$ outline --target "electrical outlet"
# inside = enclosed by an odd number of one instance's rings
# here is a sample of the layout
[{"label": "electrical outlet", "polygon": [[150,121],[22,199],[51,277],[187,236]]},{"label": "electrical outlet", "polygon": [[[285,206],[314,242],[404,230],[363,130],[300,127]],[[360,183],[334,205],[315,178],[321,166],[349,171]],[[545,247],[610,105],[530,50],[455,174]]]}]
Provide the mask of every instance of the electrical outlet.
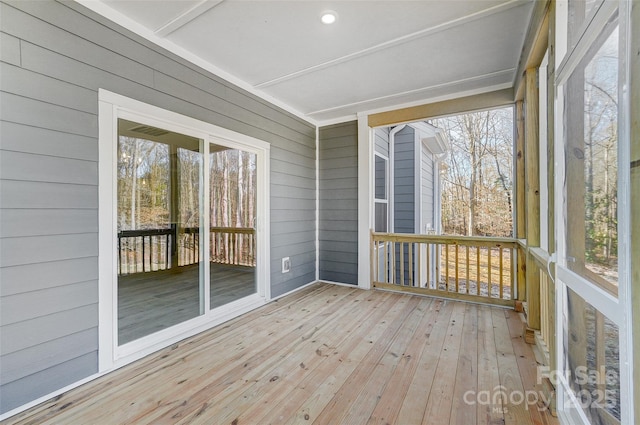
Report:
[{"label": "electrical outlet", "polygon": [[286,257],[282,258],[282,273],[286,273],[290,272],[291,266],[291,262],[289,257]]}]

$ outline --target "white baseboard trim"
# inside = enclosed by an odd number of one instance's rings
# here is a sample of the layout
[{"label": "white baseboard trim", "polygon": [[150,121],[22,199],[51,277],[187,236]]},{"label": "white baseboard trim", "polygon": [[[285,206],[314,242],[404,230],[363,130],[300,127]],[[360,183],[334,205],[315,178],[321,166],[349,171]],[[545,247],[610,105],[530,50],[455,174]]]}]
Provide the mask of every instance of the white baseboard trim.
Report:
[{"label": "white baseboard trim", "polygon": [[289,291],[280,295],[273,297],[268,301],[271,302],[295,293],[319,282],[319,281],[315,280],[308,283]]},{"label": "white baseboard trim", "polygon": [[320,280],[317,282],[322,283],[335,285],[342,286],[359,289],[364,289],[362,288],[356,284],[350,284],[339,282],[327,280]]}]

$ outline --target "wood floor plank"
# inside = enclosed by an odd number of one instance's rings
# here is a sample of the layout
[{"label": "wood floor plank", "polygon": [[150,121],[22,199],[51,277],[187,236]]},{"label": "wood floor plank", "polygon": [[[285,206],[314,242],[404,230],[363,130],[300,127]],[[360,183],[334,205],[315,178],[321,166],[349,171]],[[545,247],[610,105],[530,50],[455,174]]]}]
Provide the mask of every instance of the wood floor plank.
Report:
[{"label": "wood floor plank", "polygon": [[[299,388],[303,388],[308,391],[312,388],[331,372],[335,371],[345,350],[349,349],[350,343],[363,334],[364,323],[372,319],[373,309],[362,309],[354,304],[355,315],[351,316],[354,320],[335,327],[333,331],[327,335],[320,335],[308,344],[304,358],[297,364],[293,365],[295,372],[286,376],[283,380],[279,382],[279,387],[273,387],[270,393],[260,392],[261,399],[237,416],[238,423],[267,423],[271,421],[281,423],[284,417],[291,417],[299,406],[308,397],[304,396],[300,397],[300,391],[294,391]],[[380,308],[390,299],[381,297],[377,302]],[[373,300],[367,295],[366,299],[361,301],[367,304]],[[285,388],[290,388],[289,392]]]},{"label": "wood floor plank", "polygon": [[550,403],[546,401],[542,386],[538,384],[538,364],[533,353],[532,346],[526,343],[522,335],[522,321],[514,311],[504,310],[518,367],[519,375],[521,376],[523,387],[525,391],[525,404],[527,409],[529,409],[531,418],[534,424],[548,424],[548,415],[546,414]]},{"label": "wood floor plank", "polygon": [[398,332],[412,315],[420,303],[420,298],[407,297],[409,298],[403,298],[401,302],[405,304],[402,314],[395,320],[389,324],[384,334],[380,337],[378,341],[374,341],[371,348],[353,372],[335,394],[316,418],[310,417],[319,423],[345,423],[341,420],[347,412],[349,407],[365,388],[365,384],[371,376],[375,369],[396,339]]},{"label": "wood floor plank", "polygon": [[[189,379],[183,386],[183,390],[163,397],[160,406],[156,406],[135,418],[132,423],[143,418],[154,423],[174,423],[193,411],[198,410],[212,398],[225,398],[228,393],[233,391],[244,382],[259,379],[272,367],[280,361],[301,340],[316,332],[319,318],[329,319],[344,306],[339,302],[355,295],[356,291],[351,289],[346,294],[344,290],[334,289],[331,294],[325,294],[325,298],[313,300],[294,314],[280,318],[276,329],[264,329],[269,338],[261,338],[259,345],[249,340],[240,341],[234,350],[238,355],[223,353],[219,354],[220,359],[235,359],[231,362],[216,363],[191,369],[187,377],[183,374],[174,378],[174,383]],[[199,363],[208,361],[202,358]],[[201,370],[210,372],[203,374]]]},{"label": "wood floor plank", "polygon": [[312,416],[316,417],[335,392],[353,371],[371,348],[373,343],[384,331],[389,320],[393,320],[395,314],[399,314],[401,309],[396,308],[401,297],[386,292],[385,303],[374,308],[345,342],[343,346],[337,348],[330,360],[318,367],[302,381],[286,394],[286,400],[282,405],[272,406],[267,415],[261,419],[260,423],[269,424],[294,423],[305,421],[309,421]]},{"label": "wood floor plank", "polygon": [[478,393],[473,397],[467,397],[476,402],[477,420],[477,424],[482,425],[487,425],[502,424],[504,420],[504,407],[501,399],[497,400],[493,397],[500,386],[500,380],[492,314],[492,309],[487,306],[480,306],[478,312],[478,370],[477,385]]},{"label": "wood floor plank", "polygon": [[[360,320],[360,315],[351,313],[360,303],[365,301],[368,295],[365,291],[354,291],[354,298],[338,312],[332,315],[323,323],[317,323],[313,330],[285,349],[280,356],[281,360],[277,361],[270,370],[253,379],[249,376],[245,377],[245,382],[237,381],[226,389],[224,397],[218,397],[218,404],[225,407],[216,410],[215,417],[222,423],[231,423],[235,421],[246,423],[259,423],[257,413],[251,409],[258,406],[266,406],[277,401],[282,386],[288,386],[297,382],[331,355],[334,355],[335,348],[348,336],[349,330],[357,327],[357,322],[344,320],[348,314],[351,319]],[[204,418],[202,414],[209,407],[204,407],[197,412],[199,418],[187,419],[184,423],[207,424],[208,420]],[[325,336],[316,338],[316,334]],[[344,322],[348,323],[344,326],[340,326]]]},{"label": "wood floor plank", "polygon": [[521,401],[520,395],[524,395],[524,389],[513,347],[505,315],[503,310],[492,309],[492,318],[495,331],[494,335],[495,339],[500,381],[500,385],[504,392],[504,398],[503,402],[504,412],[504,423],[507,425],[523,425],[532,423],[531,417],[525,403]]},{"label": "wood floor plank", "polygon": [[401,359],[395,368],[383,391],[380,395],[376,406],[367,422],[369,424],[390,424],[395,423],[402,404],[397,401],[404,399],[410,387],[412,378],[416,373],[425,344],[424,332],[429,329],[429,325],[434,321],[444,300],[438,300],[434,299],[427,305],[406,349],[402,355]]},{"label": "wood floor plank", "polygon": [[422,423],[430,394],[435,383],[434,378],[438,364],[439,357],[442,351],[449,324],[453,310],[454,302],[449,301],[445,301],[436,306],[437,315],[433,322],[428,325],[424,332],[424,344],[419,363],[415,374],[411,380],[408,391],[401,403],[400,410],[398,414],[397,423],[402,424],[417,424]]},{"label": "wood floor plank", "polygon": [[455,387],[454,386],[451,414],[449,423],[463,425],[472,424],[477,422],[477,410],[475,404],[468,403],[468,394],[477,394],[478,388],[478,330],[477,326],[478,322],[478,307],[469,304],[465,306],[465,315],[461,343],[456,372]]},{"label": "wood floor plank", "polygon": [[449,423],[452,405],[453,393],[457,370],[457,366],[464,322],[465,304],[457,303],[454,306],[442,349],[438,360],[438,364],[434,378],[434,385],[432,385],[422,423],[425,424],[444,424]]},{"label": "wood floor plank", "polygon": [[[376,364],[376,366],[368,378],[357,398],[347,410],[342,419],[341,423],[365,423],[371,420],[377,406],[381,406],[382,412],[390,410],[380,403],[388,385],[393,385],[394,376],[401,380],[402,372],[397,369],[411,360],[411,350],[410,345],[420,325],[424,325],[422,321],[429,306],[432,302],[432,299],[422,298],[419,304],[408,317],[406,323],[401,327],[386,351]],[[385,403],[388,407],[393,401],[387,396]],[[394,393],[393,398],[397,401],[399,393]],[[377,420],[382,420],[379,414]],[[398,387],[397,380],[395,386]]]}]

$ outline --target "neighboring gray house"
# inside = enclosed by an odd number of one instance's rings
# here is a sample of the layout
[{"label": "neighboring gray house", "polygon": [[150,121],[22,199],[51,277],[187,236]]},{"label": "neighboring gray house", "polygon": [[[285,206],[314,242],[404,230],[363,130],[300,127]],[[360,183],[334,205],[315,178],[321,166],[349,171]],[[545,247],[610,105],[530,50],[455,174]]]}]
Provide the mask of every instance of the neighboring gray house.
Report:
[{"label": "neighboring gray house", "polygon": [[392,233],[437,234],[441,233],[441,209],[439,168],[449,146],[445,135],[442,130],[423,122],[419,122],[387,128],[375,129],[375,192],[376,230]]},{"label": "neighboring gray house", "polygon": [[[446,154],[449,145],[443,131],[425,122],[418,122],[409,124],[375,129],[375,187],[374,206],[376,231],[394,233],[425,234],[441,234],[441,214],[440,165]],[[408,252],[405,252],[405,280],[409,279]],[[426,251],[413,259],[416,264],[426,255]],[[437,276],[437,270],[432,269],[429,276]],[[400,255],[399,250],[396,254],[396,264],[398,265]],[[414,276],[424,284],[424,276]],[[433,268],[437,267],[435,261],[430,261]],[[417,273],[417,266],[412,268]],[[400,268],[396,266],[397,274]]]}]

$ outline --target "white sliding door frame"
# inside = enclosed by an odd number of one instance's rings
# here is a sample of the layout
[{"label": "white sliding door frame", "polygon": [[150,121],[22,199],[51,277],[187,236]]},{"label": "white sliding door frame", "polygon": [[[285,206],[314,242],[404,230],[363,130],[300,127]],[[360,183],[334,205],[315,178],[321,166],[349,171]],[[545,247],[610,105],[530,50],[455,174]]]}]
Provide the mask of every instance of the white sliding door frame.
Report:
[{"label": "white sliding door frame", "polygon": [[[269,171],[270,145],[260,140],[179,114],[100,89],[99,94],[99,304],[99,373],[104,373],[122,366],[188,337],[263,305],[271,299],[270,286],[270,240]],[[209,262],[202,259],[209,256],[209,237],[200,238],[201,275],[200,294],[203,305],[203,313],[194,318],[122,345],[118,345],[117,253],[117,177],[116,172],[117,158],[118,118],[125,119],[160,128],[200,139],[200,151],[204,154],[200,175],[201,184],[200,203],[201,226],[207,235],[210,227],[208,190],[209,174],[209,150],[211,143],[256,154],[257,180],[256,221],[257,258],[256,271],[257,292],[210,311]]]}]

